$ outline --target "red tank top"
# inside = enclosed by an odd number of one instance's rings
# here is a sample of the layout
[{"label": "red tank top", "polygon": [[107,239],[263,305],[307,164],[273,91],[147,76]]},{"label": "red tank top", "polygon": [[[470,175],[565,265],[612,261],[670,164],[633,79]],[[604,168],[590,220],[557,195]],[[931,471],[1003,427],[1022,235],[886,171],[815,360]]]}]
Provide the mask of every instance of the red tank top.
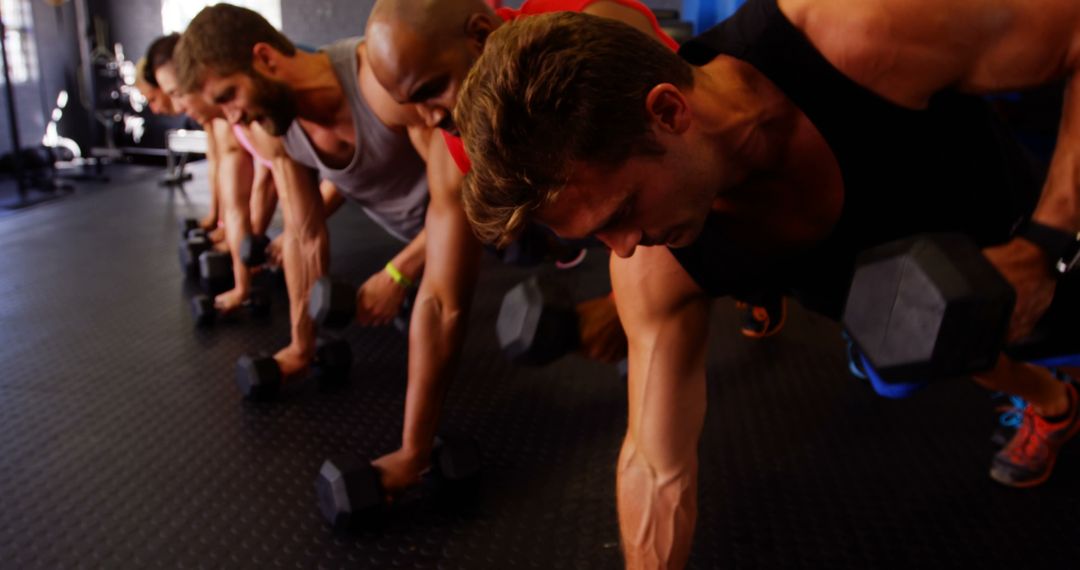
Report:
[{"label": "red tank top", "polygon": [[[500,8],[495,11],[505,21],[511,21],[521,17],[561,11],[582,12],[586,7],[600,0],[526,0],[519,9],[507,8]],[[661,39],[671,50],[677,51],[679,47],[678,43],[664,32],[652,11],[643,4],[635,0],[607,0],[638,11],[648,18],[657,37]],[[455,162],[462,172],[467,174],[471,169],[471,162],[466,152],[462,140],[443,130],[444,139]]]}]

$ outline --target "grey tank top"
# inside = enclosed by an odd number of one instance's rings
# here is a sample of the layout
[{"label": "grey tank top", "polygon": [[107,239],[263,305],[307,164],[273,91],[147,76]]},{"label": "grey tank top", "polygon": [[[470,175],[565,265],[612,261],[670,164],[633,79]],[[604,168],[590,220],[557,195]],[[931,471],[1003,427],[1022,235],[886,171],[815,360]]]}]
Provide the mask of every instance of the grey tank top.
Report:
[{"label": "grey tank top", "polygon": [[351,162],[342,169],[331,168],[322,162],[307,135],[297,121],[293,122],[284,138],[285,149],[294,160],[318,171],[321,178],[333,182],[342,194],[361,205],[369,216],[388,232],[403,241],[411,241],[423,228],[429,197],[425,164],[414,148],[407,133],[391,130],[377,118],[362,96],[358,82],[358,47],[363,38],[349,38],[321,48],[328,55],[349,104],[356,135],[355,151]]}]

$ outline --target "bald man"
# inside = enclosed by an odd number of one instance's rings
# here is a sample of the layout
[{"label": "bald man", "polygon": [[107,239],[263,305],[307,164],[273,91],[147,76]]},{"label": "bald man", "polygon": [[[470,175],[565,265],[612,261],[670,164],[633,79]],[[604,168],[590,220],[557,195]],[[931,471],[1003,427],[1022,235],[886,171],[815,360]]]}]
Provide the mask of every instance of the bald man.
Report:
[{"label": "bald man", "polygon": [[[366,33],[371,68],[376,78],[399,103],[415,103],[428,125],[440,127],[460,169],[468,173],[470,163],[457,134],[452,115],[460,87],[473,64],[482,53],[488,35],[506,22],[533,15],[559,11],[579,12],[618,20],[646,33],[674,51],[679,45],[663,31],[651,10],[635,0],[526,0],[519,9],[503,8],[494,10],[483,0],[377,0],[370,16]],[[786,306],[782,295],[765,291],[742,296],[737,306],[744,312],[742,333],[749,338],[762,338],[776,334],[785,322]],[[609,354],[615,342],[622,342],[622,332],[607,339],[593,336],[585,346],[589,356]],[[610,302],[591,302],[591,311],[585,314],[596,319],[617,318]],[[617,321],[600,328],[611,331],[618,327]]]}]

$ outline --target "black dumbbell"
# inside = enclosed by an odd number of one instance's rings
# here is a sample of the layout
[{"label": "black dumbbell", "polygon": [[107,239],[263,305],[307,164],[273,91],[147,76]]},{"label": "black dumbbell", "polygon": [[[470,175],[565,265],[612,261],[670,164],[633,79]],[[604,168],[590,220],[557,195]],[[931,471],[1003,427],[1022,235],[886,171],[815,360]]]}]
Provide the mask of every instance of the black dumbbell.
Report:
[{"label": "black dumbbell", "polygon": [[194,230],[200,229],[198,221],[194,218],[186,218],[180,221],[180,239],[184,240],[188,238],[190,232]]},{"label": "black dumbbell", "polygon": [[1016,296],[1012,287],[987,259],[972,239],[960,234],[925,234],[873,248],[859,256],[843,316],[845,329],[876,375],[885,382],[929,381],[970,375],[992,368],[1003,350],[1022,352],[1025,360],[1050,357],[1049,350],[1062,350],[1060,345],[1027,340],[1006,348],[1006,338]]},{"label": "black dumbbell", "polygon": [[[243,355],[237,362],[236,385],[245,399],[251,401],[267,401],[275,399],[279,393],[283,382],[283,376],[277,362],[272,356],[263,354],[258,356]],[[325,386],[331,386],[348,381],[352,360],[351,347],[342,339],[325,339],[319,338],[316,345],[316,355],[312,365],[312,377]]]},{"label": "black dumbbell", "polygon": [[240,249],[240,257],[243,263],[248,267],[255,267],[263,265],[267,263],[267,258],[266,251],[270,244],[271,240],[265,235],[258,235],[248,234],[243,240]]},{"label": "black dumbbell", "polygon": [[214,295],[230,290],[234,285],[234,278],[231,255],[227,252],[207,251],[199,255],[199,274],[201,287],[208,295]]},{"label": "black dumbbell", "polygon": [[[209,327],[215,323],[219,315],[212,296],[199,294],[193,297],[191,301],[191,309],[197,327]],[[253,318],[264,318],[270,315],[271,304],[270,295],[259,289],[253,289],[243,303],[242,308],[246,309]]]},{"label": "black dumbbell", "polygon": [[[350,454],[343,454],[326,460],[322,465],[315,483],[321,513],[326,521],[336,529],[354,528],[370,522],[386,509],[385,494],[381,486],[379,474],[369,461]],[[437,484],[458,484],[473,480],[480,471],[480,455],[475,445],[467,438],[436,438],[431,457],[432,470],[426,475]]]},{"label": "black dumbbell", "polygon": [[579,323],[573,300],[565,289],[550,281],[542,281],[534,276],[512,288],[504,296],[496,322],[496,332],[500,346],[507,357],[516,363],[534,365],[545,365],[580,348]]},{"label": "black dumbbell", "polygon": [[[356,300],[358,289],[349,283],[324,276],[314,283],[309,294],[308,314],[317,326],[333,329],[341,329],[352,323],[356,318],[357,311]],[[410,289],[402,303],[398,314],[393,321],[395,328],[404,334],[407,334],[416,289]]]},{"label": "black dumbbell", "polygon": [[179,247],[179,260],[182,272],[186,276],[192,279],[197,279],[199,276],[199,259],[202,254],[209,251],[212,247],[207,237],[194,235],[192,237],[181,240]]}]

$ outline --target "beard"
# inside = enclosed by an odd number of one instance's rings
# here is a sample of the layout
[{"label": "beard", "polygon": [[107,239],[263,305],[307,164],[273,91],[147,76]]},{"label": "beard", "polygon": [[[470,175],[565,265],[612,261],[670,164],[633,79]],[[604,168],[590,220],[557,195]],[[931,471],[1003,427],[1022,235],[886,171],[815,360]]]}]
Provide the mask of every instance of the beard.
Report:
[{"label": "beard", "polygon": [[296,99],[292,89],[284,83],[264,77],[256,73],[253,77],[253,85],[255,92],[253,106],[258,110],[258,114],[252,118],[257,122],[270,134],[277,137],[283,136],[296,118],[298,113]]}]

